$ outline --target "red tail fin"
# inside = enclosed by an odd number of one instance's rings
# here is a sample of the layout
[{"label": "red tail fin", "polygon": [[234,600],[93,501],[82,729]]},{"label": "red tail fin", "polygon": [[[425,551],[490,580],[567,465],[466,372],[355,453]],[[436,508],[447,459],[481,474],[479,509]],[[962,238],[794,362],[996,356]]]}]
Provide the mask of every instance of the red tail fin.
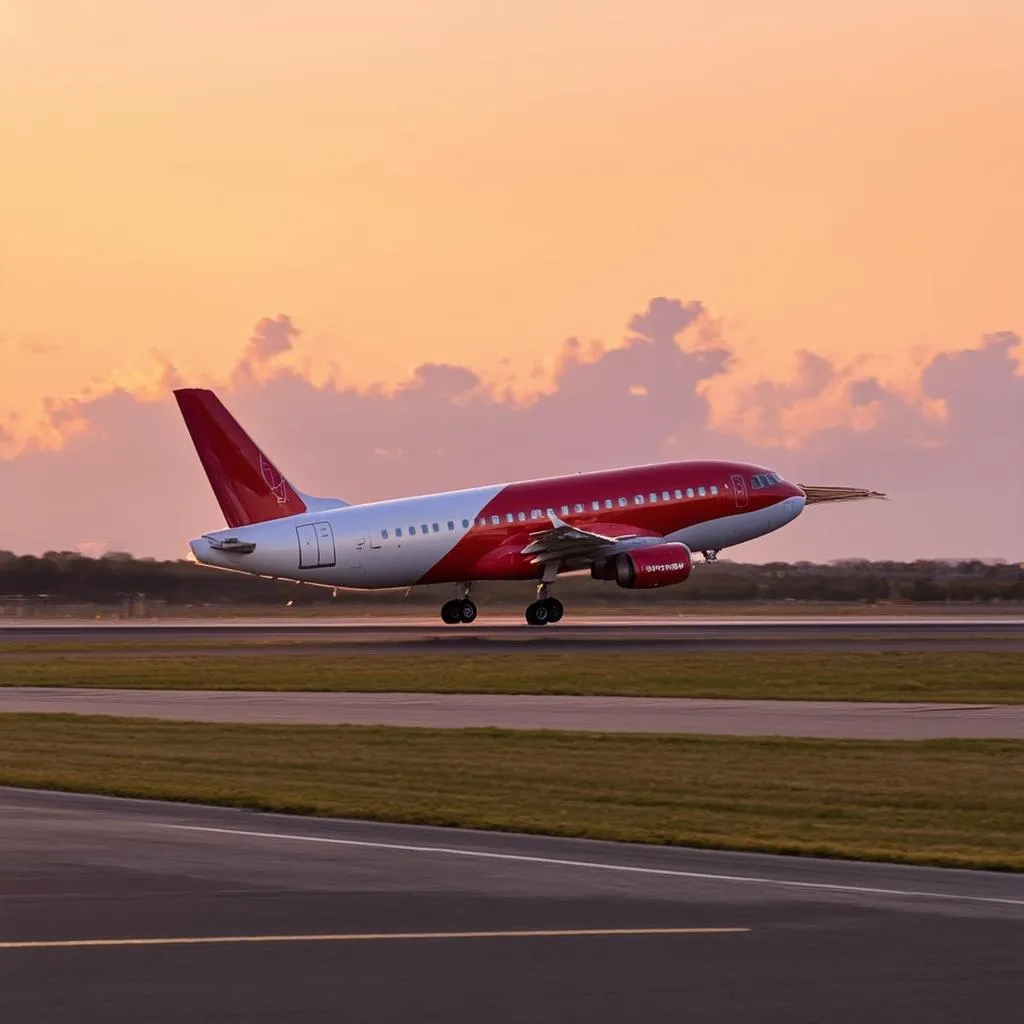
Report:
[{"label": "red tail fin", "polygon": [[174,394],[200,459],[229,527],[237,527],[302,513],[307,510],[306,502],[255,444],[212,391],[201,389],[178,389]]}]

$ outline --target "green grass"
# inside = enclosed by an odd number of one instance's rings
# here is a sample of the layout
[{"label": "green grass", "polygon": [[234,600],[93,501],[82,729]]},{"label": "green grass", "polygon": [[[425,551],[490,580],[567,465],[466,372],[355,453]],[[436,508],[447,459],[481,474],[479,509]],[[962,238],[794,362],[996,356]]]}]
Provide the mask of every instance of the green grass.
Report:
[{"label": "green grass", "polygon": [[870,653],[681,653],[505,654],[444,656],[412,654],[389,655],[298,651],[294,654],[98,651],[87,653],[8,653],[0,656],[0,685],[92,686],[126,688],[440,692],[663,696],[980,703],[1024,703],[1024,656],[1018,652]]},{"label": "green grass", "polygon": [[294,727],[164,723],[101,717],[0,715],[0,783],[211,803],[289,812],[713,847],[1024,871],[1024,743],[990,741],[878,742],[682,736],[658,736],[301,726]]}]

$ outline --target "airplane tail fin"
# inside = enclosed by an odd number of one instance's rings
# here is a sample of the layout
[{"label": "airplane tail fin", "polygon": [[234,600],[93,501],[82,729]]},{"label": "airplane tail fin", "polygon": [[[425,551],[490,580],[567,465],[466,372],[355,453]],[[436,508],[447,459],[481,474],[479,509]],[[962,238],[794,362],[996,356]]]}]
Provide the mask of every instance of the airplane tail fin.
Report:
[{"label": "airplane tail fin", "polygon": [[312,498],[295,489],[251,439],[213,392],[205,389],[176,389],[174,394],[198,455],[229,527],[238,527],[322,509],[344,507],[349,503],[334,499]]}]

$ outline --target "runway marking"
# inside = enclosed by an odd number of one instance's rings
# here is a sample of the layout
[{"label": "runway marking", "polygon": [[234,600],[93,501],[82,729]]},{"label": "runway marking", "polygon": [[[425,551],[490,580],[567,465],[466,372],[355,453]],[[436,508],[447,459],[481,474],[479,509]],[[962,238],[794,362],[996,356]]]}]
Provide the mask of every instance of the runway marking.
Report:
[{"label": "runway marking", "polygon": [[608,871],[613,872],[724,882],[770,885],[779,887],[854,894],[936,899],[960,902],[990,904],[1024,907],[1024,898],[1018,899],[964,894],[908,890],[773,878],[761,876],[733,875],[578,860],[467,849],[289,834],[161,822],[154,822],[154,827],[175,830],[324,844],[405,852],[442,855]]},{"label": "runway marking", "polygon": [[211,936],[150,938],[127,938],[0,942],[0,950],[151,946],[203,945],[249,943],[396,941],[470,939],[609,937],[686,935],[708,935],[749,933],[752,929],[743,927],[673,928],[576,929],[515,930],[497,931],[376,933]]}]

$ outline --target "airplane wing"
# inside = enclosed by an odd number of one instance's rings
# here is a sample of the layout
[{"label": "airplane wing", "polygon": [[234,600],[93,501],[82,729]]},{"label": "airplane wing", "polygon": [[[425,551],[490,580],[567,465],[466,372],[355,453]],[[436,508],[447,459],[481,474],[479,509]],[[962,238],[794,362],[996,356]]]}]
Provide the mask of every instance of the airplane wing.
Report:
[{"label": "airplane wing", "polygon": [[806,505],[873,499],[879,499],[888,500],[888,496],[884,493],[862,488],[823,486],[809,486],[801,485],[806,495]]},{"label": "airplane wing", "polygon": [[532,555],[532,564],[581,560],[586,561],[598,555],[604,550],[622,541],[640,536],[637,532],[620,532],[613,527],[607,528],[605,532],[599,533],[569,525],[552,513],[548,513],[552,528],[530,534],[530,541],[522,550],[523,555]]}]

